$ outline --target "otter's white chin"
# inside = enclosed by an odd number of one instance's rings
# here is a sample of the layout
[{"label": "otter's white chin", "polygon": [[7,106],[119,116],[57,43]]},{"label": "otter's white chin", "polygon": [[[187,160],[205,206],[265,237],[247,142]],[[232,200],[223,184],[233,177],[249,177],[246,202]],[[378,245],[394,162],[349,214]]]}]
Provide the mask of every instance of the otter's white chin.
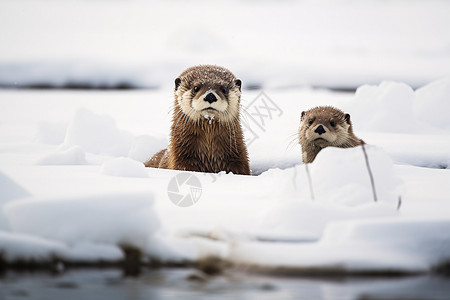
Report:
[{"label": "otter's white chin", "polygon": [[205,110],[201,111],[193,110],[191,112],[187,114],[191,120],[195,121],[204,120],[208,120],[211,124],[214,120],[214,122],[219,122],[221,118],[220,113],[219,111],[213,110]]},{"label": "otter's white chin", "polygon": [[216,113],[212,112],[208,112],[209,111],[205,112],[202,112],[201,114],[204,118],[209,119],[215,119],[216,117]]},{"label": "otter's white chin", "polygon": [[203,117],[211,124],[215,119],[215,115],[213,115],[203,114]]}]

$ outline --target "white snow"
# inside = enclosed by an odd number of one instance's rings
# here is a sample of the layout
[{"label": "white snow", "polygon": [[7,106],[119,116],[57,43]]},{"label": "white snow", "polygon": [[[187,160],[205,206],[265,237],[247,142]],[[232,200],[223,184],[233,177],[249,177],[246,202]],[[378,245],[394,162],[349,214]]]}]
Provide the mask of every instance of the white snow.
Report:
[{"label": "white snow", "polygon": [[[272,237],[281,236],[287,239],[308,240],[319,240],[324,230],[330,222],[338,220],[366,219],[398,216],[397,208],[399,199],[402,193],[401,182],[394,173],[392,163],[385,153],[376,148],[366,146],[374,181],[377,201],[375,201],[368,171],[361,147],[350,149],[326,149],[319,153],[314,163],[308,166],[308,170],[302,165],[294,168],[293,174],[288,174],[291,170],[285,170],[279,174],[268,171],[260,177],[283,176],[286,183],[292,181],[293,189],[283,188],[283,193],[278,198],[284,199],[274,207],[268,207],[260,222],[259,235]],[[335,168],[330,168],[330,165],[340,166]]]},{"label": "white snow", "polygon": [[[414,119],[413,112],[413,107],[414,93],[413,89],[404,83],[387,82],[383,82],[378,86],[373,86],[365,85],[358,88],[355,96],[354,107],[355,111],[362,112],[353,118],[355,122],[361,130],[374,131],[403,133],[416,132],[419,128]],[[374,111],[380,111],[383,110],[383,114],[374,114]]]},{"label": "white snow", "polygon": [[414,114],[416,118],[424,123],[427,123],[433,126],[435,131],[443,130],[450,131],[449,122],[448,123],[449,117],[450,105],[450,101],[448,101],[448,96],[450,92],[450,77],[449,77],[429,84],[417,90],[414,104]]},{"label": "white snow", "polygon": [[142,194],[116,194],[95,196],[58,198],[21,200],[6,204],[3,209],[11,227],[12,231],[61,241],[71,244],[82,242],[104,243],[122,245],[130,245],[138,247],[145,245],[159,226],[159,221],[152,208],[153,198],[150,193]]},{"label": "white snow", "polygon": [[132,159],[123,157],[112,159],[107,161],[102,164],[100,171],[102,174],[114,176],[135,177],[147,177],[147,172],[143,163],[137,161]]},{"label": "white snow", "polygon": [[[327,148],[320,152],[313,164],[309,166],[311,179],[314,189],[315,199],[328,202],[345,204],[350,206],[359,204],[366,203],[368,199],[375,201],[371,184],[369,170],[367,167],[363,149],[362,147],[350,148],[352,149]],[[392,163],[391,159],[381,150],[372,146],[364,146],[368,159],[369,167],[374,179],[374,188],[376,193],[377,201],[391,203],[396,203],[401,191],[398,189],[399,179],[393,172]],[[330,168],[330,165],[340,166],[337,168]]]},{"label": "white snow", "polygon": [[385,271],[408,272],[425,272],[442,262],[450,259],[449,247],[450,243],[448,232],[450,224],[448,220],[396,220],[387,219],[372,221],[348,221],[330,224],[319,242],[308,244],[258,243],[252,242],[235,244],[230,255],[235,262],[243,264],[258,266],[262,268],[269,268],[299,271],[332,271],[367,272]]},{"label": "white snow", "polygon": [[48,261],[53,254],[64,249],[64,244],[60,242],[47,240],[39,237],[1,231],[0,234],[0,238],[3,258],[7,261],[35,259],[37,261]]},{"label": "white snow", "polygon": [[[450,260],[450,117],[449,2],[443,1],[219,1],[214,4],[131,1],[51,1],[4,0],[0,4],[0,86],[17,87],[29,85],[65,86],[70,84],[103,87],[132,85],[159,89],[109,92],[83,91],[0,90],[0,259],[9,262],[24,260],[48,262],[58,259],[76,262],[120,261],[124,256],[122,247],[131,246],[141,250],[144,259],[158,259],[164,262],[194,261],[210,256],[217,256],[235,263],[265,269],[281,268],[302,271],[374,271],[425,272]],[[226,66],[243,81],[242,116],[253,176],[193,173],[202,187],[180,186],[178,193],[202,192],[198,202],[191,207],[178,207],[169,198],[169,182],[181,171],[144,168],[143,162],[168,145],[174,80],[187,66],[210,63]],[[355,134],[365,140],[370,172],[361,147],[346,149],[328,148],[320,152],[314,163],[307,166],[301,163],[300,147],[296,139],[302,111],[318,105],[333,105],[351,114]],[[355,94],[316,89],[310,87],[358,88]],[[221,15],[205,26],[204,16],[216,16],[219,10]],[[370,178],[373,174],[376,200]]]},{"label": "white snow", "polygon": [[[361,124],[359,128],[363,130],[394,133],[426,133],[433,134],[439,132],[449,133],[447,108],[449,109],[449,103],[446,99],[450,85],[450,77],[429,84],[415,91],[410,87],[403,83],[391,82],[383,82],[376,86],[365,85],[357,88],[355,99],[352,103],[352,108],[361,113],[353,118],[356,124]],[[374,114],[373,111],[383,111],[383,114]]]},{"label": "white snow", "polygon": [[85,152],[81,148],[80,146],[73,146],[65,150],[57,150],[53,152],[46,155],[38,160],[37,164],[42,165],[73,165],[86,164]]},{"label": "white snow", "polygon": [[74,146],[78,146],[88,152],[96,154],[104,154],[120,156],[128,155],[133,141],[132,134],[117,128],[114,119],[106,115],[98,115],[85,108],[80,108],[76,113],[74,117],[69,124],[67,130],[64,142],[62,146],[64,148],[68,148]]},{"label": "white snow", "polygon": [[142,135],[140,136],[136,136],[129,152],[128,157],[134,160],[144,162],[149,159],[149,153],[156,153],[162,149],[168,146],[168,139],[164,137],[159,138],[147,135]]},{"label": "white snow", "polygon": [[67,124],[63,123],[59,123],[55,122],[55,123],[43,121],[37,125],[36,142],[46,144],[57,145],[61,144],[64,140],[66,134],[67,128]]},{"label": "white snow", "polygon": [[[377,86],[362,86],[355,95],[305,89],[269,90],[264,91],[283,113],[265,119],[264,127],[249,123],[258,135],[248,148],[254,176],[192,173],[201,181],[201,197],[196,204],[188,208],[178,207],[169,200],[168,183],[179,171],[144,168],[142,162],[167,145],[170,118],[171,94],[159,91],[107,93],[38,92],[34,91],[0,92],[1,115],[3,122],[0,128],[1,200],[2,207],[0,245],[3,258],[9,261],[32,259],[46,261],[54,257],[70,261],[116,261],[123,258],[122,246],[138,247],[145,256],[163,261],[192,261],[213,255],[240,264],[261,268],[289,268],[302,271],[312,269],[340,271],[426,271],[449,259],[448,234],[444,231],[450,219],[449,169],[433,169],[429,167],[448,167],[450,159],[450,135],[445,122],[422,118],[416,113],[417,103],[446,106],[448,80],[440,80],[415,91],[405,84],[385,82]],[[373,191],[362,147],[347,149],[325,148],[308,167],[301,163],[300,148],[295,141],[288,147],[298,128],[301,111],[317,105],[334,105],[351,113],[355,133],[369,144],[365,146],[378,200],[374,201]],[[375,115],[386,121],[406,103],[411,110],[401,118],[426,127],[398,127],[386,128],[369,121]],[[64,138],[56,131],[43,129],[42,124],[66,124]],[[260,91],[244,92],[243,99],[248,106]],[[33,114],[18,114],[24,103],[33,108]],[[47,139],[37,139],[35,134],[46,130]],[[53,107],[52,113],[42,113],[50,103]],[[257,121],[251,107],[247,107],[248,113]],[[180,187],[180,191],[190,191],[189,187]],[[70,99],[70,106],[63,100],[55,99]],[[393,124],[403,124],[396,119]],[[58,140],[60,144],[48,143]]]},{"label": "white snow", "polygon": [[61,242],[51,240],[35,236],[17,233],[0,232],[0,239],[3,252],[2,251],[3,258],[7,261],[21,261],[50,262],[57,258],[77,262],[116,262],[123,259],[123,254],[119,247],[113,245],[85,243],[81,242],[71,247]]},{"label": "white snow", "polygon": [[10,201],[21,198],[28,197],[29,193],[3,173],[0,171],[0,186],[1,190],[0,207],[0,230],[8,230],[9,226],[8,222],[4,214],[2,209],[4,205]]}]

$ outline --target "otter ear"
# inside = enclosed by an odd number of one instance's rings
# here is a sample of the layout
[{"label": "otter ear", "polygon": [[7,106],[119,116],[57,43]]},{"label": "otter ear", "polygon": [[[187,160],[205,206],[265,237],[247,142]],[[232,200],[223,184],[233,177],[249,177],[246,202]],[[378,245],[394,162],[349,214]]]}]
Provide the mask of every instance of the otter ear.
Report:
[{"label": "otter ear", "polygon": [[306,113],[304,112],[306,111],[302,111],[301,116],[301,120],[302,122],[304,118]]},{"label": "otter ear", "polygon": [[349,125],[351,125],[350,114],[346,113],[344,117],[346,121]]},{"label": "otter ear", "polygon": [[181,83],[181,79],[180,78],[176,78],[175,83],[175,90],[177,90],[177,89]]},{"label": "otter ear", "polygon": [[239,91],[241,91],[241,89],[242,83],[240,79],[236,79],[235,82],[236,86],[240,87],[239,88]]}]

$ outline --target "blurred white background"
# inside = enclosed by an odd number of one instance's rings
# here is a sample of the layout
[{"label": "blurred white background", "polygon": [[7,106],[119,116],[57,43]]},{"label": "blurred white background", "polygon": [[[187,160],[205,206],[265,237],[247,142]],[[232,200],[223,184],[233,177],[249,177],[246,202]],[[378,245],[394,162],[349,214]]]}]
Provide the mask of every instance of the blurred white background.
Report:
[{"label": "blurred white background", "polygon": [[364,0],[316,1],[299,0],[283,1],[185,1],[61,0],[1,0],[0,7],[0,85],[4,87],[38,86],[135,87],[172,87],[174,78],[188,66],[198,64],[217,64],[227,67],[244,81],[244,88],[280,88],[304,86],[353,89],[364,83],[378,84],[381,80],[397,80],[418,87],[438,78],[450,75],[450,1],[409,1],[405,0],[389,1]]}]

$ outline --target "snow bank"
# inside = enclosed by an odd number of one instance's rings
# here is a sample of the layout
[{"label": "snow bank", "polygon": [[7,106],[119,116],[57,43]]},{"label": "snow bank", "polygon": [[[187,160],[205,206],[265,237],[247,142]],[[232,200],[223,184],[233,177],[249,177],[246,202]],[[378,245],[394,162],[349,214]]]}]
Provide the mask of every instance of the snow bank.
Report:
[{"label": "snow bank", "polygon": [[63,243],[34,236],[5,232],[0,231],[0,252],[2,256],[6,261],[27,260],[33,260],[41,262],[44,261],[49,261],[53,255],[64,250],[65,247]]},{"label": "snow bank", "polygon": [[37,128],[36,139],[35,137],[36,142],[45,144],[58,145],[64,142],[65,137],[67,128],[67,124],[59,122],[50,122],[42,121],[38,123]]},{"label": "snow bank", "polygon": [[382,82],[379,86],[367,85],[360,86],[357,90],[354,98],[347,110],[356,113],[351,113],[356,132],[359,130],[376,131],[391,133],[450,133],[450,120],[448,117],[448,113],[450,106],[448,99],[450,96],[450,78],[445,78],[431,83],[415,91],[410,87],[404,83],[392,82]]},{"label": "snow bank", "polygon": [[41,237],[24,234],[4,232],[0,231],[0,252],[4,260],[8,262],[29,261],[40,263],[52,262],[56,259],[62,259],[66,261],[83,262],[97,262],[101,261],[114,262],[121,260],[124,256],[122,251],[118,246],[102,244],[98,244],[83,242],[70,246],[58,241],[47,239]]},{"label": "snow bank", "polygon": [[1,192],[0,197],[0,205],[2,205],[6,203],[11,200],[27,197],[29,196],[29,193],[19,185],[7,176],[1,172],[0,173],[0,188]]},{"label": "snow bank", "polygon": [[449,116],[450,108],[450,77],[433,82],[419,89],[415,93],[414,114],[417,119],[427,124],[429,124],[440,130],[446,130],[448,134],[450,131],[450,120]]},{"label": "snow bank", "polygon": [[46,155],[37,161],[37,165],[75,165],[87,164],[86,160],[85,153],[79,146],[73,146],[65,150],[57,150],[54,152]]},{"label": "snow bank", "polygon": [[10,224],[12,231],[60,241],[70,244],[74,244],[82,242],[101,243],[117,245],[129,245],[141,248],[145,247],[159,226],[159,220],[152,208],[153,198],[148,192],[139,194],[133,194],[89,196],[76,198],[48,199],[36,199],[17,201],[5,205],[4,212]]},{"label": "snow bank", "polygon": [[[135,137],[116,126],[114,120],[130,132],[145,132],[149,128],[161,136],[166,133],[159,130],[161,123],[170,121],[168,116],[161,117],[161,106],[156,110],[141,109],[166,95],[161,92],[115,93],[114,105],[109,106],[111,93],[105,93],[102,101],[92,101],[99,93],[62,93],[56,97],[59,101],[49,101],[47,92],[4,91],[0,100],[2,104],[0,134],[0,162],[5,176],[0,175],[1,222],[0,251],[6,259],[33,258],[46,260],[59,257],[76,261],[120,260],[124,257],[120,247],[125,244],[138,247],[145,256],[159,258],[163,261],[194,261],[212,254],[235,262],[264,267],[319,268],[323,270],[426,270],[448,258],[448,208],[449,191],[445,188],[449,177],[448,170],[427,169],[408,166],[395,166],[381,149],[367,144],[366,149],[374,180],[378,202],[374,201],[370,179],[361,147],[346,149],[326,148],[318,155],[314,163],[308,165],[310,184],[305,164],[301,164],[300,152],[286,154],[287,139],[280,132],[288,134],[297,130],[299,114],[298,98],[306,105],[345,103],[351,105],[358,102],[348,94],[320,93],[316,91],[291,90],[270,94],[283,111],[283,117],[271,122],[250,149],[250,157],[256,169],[263,170],[262,157],[270,162],[259,176],[192,173],[201,180],[202,194],[197,204],[188,208],[176,207],[167,196],[168,182],[180,172],[171,170],[144,169],[141,162],[167,145],[166,141],[148,136]],[[360,136],[371,144],[381,145],[397,161],[417,162],[424,157],[424,164],[448,162],[449,145],[445,119],[419,119],[416,104],[446,107],[447,81],[442,81],[434,88],[430,86],[414,92],[406,86],[391,83],[375,88],[375,92],[359,100],[393,101],[394,111],[399,103],[413,107],[402,118],[411,118],[411,125],[420,124],[418,130],[431,130],[436,134],[372,133]],[[52,112],[45,121],[67,121],[64,146],[60,147],[31,144],[32,134],[47,111]],[[369,109],[362,105],[349,111],[354,119],[356,134],[364,121],[356,122],[359,112],[370,121],[373,114],[394,116],[378,104]],[[41,143],[55,143],[63,140],[55,131],[58,123],[50,123],[49,128],[41,127]],[[76,163],[80,154],[85,154],[89,162],[101,162],[102,166],[70,166],[52,167],[36,165],[37,157],[45,164],[61,164]],[[70,111],[86,104],[90,110],[80,109],[70,123]],[[91,113],[103,110],[115,118]],[[399,169],[405,185],[405,190],[396,173]],[[71,101],[70,110],[59,98]],[[403,202],[401,208],[396,210],[400,194]],[[33,112],[28,114],[20,110],[26,106]],[[48,149],[56,149],[54,153],[48,153]]]},{"label": "snow bank", "polygon": [[[377,202],[374,201],[372,187],[363,152],[361,147],[346,149],[328,147],[320,152],[313,163],[307,166],[303,165],[297,167],[293,179],[287,170],[281,171],[277,175],[283,181],[292,186],[293,181],[295,189],[279,186],[281,192],[276,197],[282,199],[277,205],[270,207],[261,219],[258,231],[260,235],[269,236],[282,236],[287,239],[319,239],[322,235],[323,231],[330,222],[338,220],[363,219],[393,217],[398,215],[396,208],[401,191],[401,182],[394,173],[392,167],[392,162],[383,151],[375,147],[365,145],[374,180],[377,198]],[[308,171],[311,179],[311,186],[308,177]]]},{"label": "snow bank", "polygon": [[[354,148],[344,149],[340,148],[328,147],[319,152],[314,162],[307,167],[309,167],[315,201],[316,200],[324,202],[354,206],[373,202],[374,198],[369,171],[366,164],[363,148],[360,146]],[[392,203],[396,204],[400,195],[399,185],[400,181],[393,172],[393,165],[392,161],[384,151],[374,146],[365,145],[365,149],[368,159],[370,170],[373,176],[376,196],[380,202]],[[304,182],[304,191],[308,187]],[[304,196],[310,196],[307,192]]]},{"label": "snow bank", "polygon": [[[69,124],[64,139],[64,141],[56,152],[45,157],[40,160],[38,164],[81,164],[86,163],[84,156],[84,152],[100,155],[104,155],[120,157],[129,157],[133,160],[143,162],[150,158],[153,154],[168,146],[167,138],[161,138],[145,135],[135,136],[127,131],[117,128],[115,120],[110,115],[99,115],[85,108],[80,108],[76,112]],[[49,142],[56,142],[59,138],[52,132],[54,128],[50,125],[40,125],[38,128],[38,141]],[[116,165],[122,160],[118,160],[115,165]],[[138,177],[143,177],[142,173]]]},{"label": "snow bank", "polygon": [[3,206],[9,202],[18,199],[28,197],[29,193],[19,185],[7,176],[1,172],[0,173],[0,230],[9,230],[9,224],[3,212]]},{"label": "snow bank", "polygon": [[341,220],[364,219],[394,217],[399,215],[393,206],[382,203],[375,203],[363,204],[356,207],[348,207],[340,205],[309,202],[304,201],[292,202],[294,201],[272,208],[265,213],[261,221],[257,235],[264,239],[273,240],[311,241],[320,239],[326,227],[332,222]]},{"label": "snow bank", "polygon": [[[11,228],[10,232],[0,231],[0,257],[8,262],[25,261],[32,261],[42,263],[52,262],[56,259],[61,259],[65,261],[94,263],[103,261],[116,262],[125,258],[121,247],[126,246],[137,247],[143,254],[145,258],[155,258],[162,261],[177,262],[188,260],[193,261],[197,255],[190,242],[170,239],[161,235],[159,219],[153,208],[153,195],[148,193],[129,193],[123,194],[60,198],[29,198],[8,203],[3,209],[5,217]],[[175,249],[181,245],[183,249]]]},{"label": "snow bank", "polygon": [[360,130],[390,132],[415,132],[418,128],[416,123],[411,121],[414,120],[412,107],[414,98],[414,93],[413,89],[404,83],[390,82],[382,82],[379,86],[366,85],[360,86],[356,91],[354,100],[352,103],[352,109],[357,114],[351,114],[356,130]]},{"label": "snow bank", "polygon": [[148,194],[125,194],[110,196],[106,195],[94,197],[58,199],[31,199],[13,202],[4,209],[8,219],[12,223],[11,232],[0,231],[0,259],[13,263],[19,261],[43,263],[53,262],[59,259],[70,262],[81,263],[116,262],[121,261],[124,257],[122,247],[136,247],[142,252],[144,261],[150,258],[165,262],[173,262],[196,261],[198,254],[197,243],[207,248],[207,252],[211,253],[217,247],[210,247],[211,242],[205,241],[196,242],[167,236],[161,233],[159,220],[152,206],[152,196]]},{"label": "snow bank", "polygon": [[124,254],[120,247],[116,245],[106,244],[93,243],[89,242],[78,242],[73,245],[66,245],[66,249],[58,254],[61,258],[67,261],[80,262],[89,262],[93,263],[100,262],[114,262],[122,260],[124,258]]},{"label": "snow bank", "polygon": [[106,162],[101,166],[100,173],[106,175],[116,176],[133,177],[148,177],[147,171],[143,163],[137,161],[129,158],[122,157],[120,158],[115,158],[110,160]]},{"label": "snow bank", "polygon": [[315,243],[292,244],[272,243],[236,243],[231,250],[230,258],[234,263],[258,266],[260,268],[289,270],[303,272],[325,271],[337,272],[427,272],[439,265],[447,263],[450,259],[450,239],[448,235],[450,220],[387,220],[362,220],[332,223],[327,229],[322,240]]},{"label": "snow bank", "polygon": [[439,129],[436,128],[434,134],[401,134],[397,133],[387,134],[376,133],[376,132],[363,134],[366,141],[383,148],[397,164],[404,164],[430,168],[444,169],[450,167],[450,134],[438,134]]},{"label": "snow bank", "polygon": [[167,147],[168,146],[168,142],[166,138],[159,138],[146,135],[143,135],[135,137],[134,142],[128,154],[130,158],[138,161],[143,162],[147,161],[152,155]]},{"label": "snow bank", "polygon": [[85,108],[80,108],[76,113],[68,126],[64,142],[62,146],[63,148],[69,148],[73,146],[79,146],[85,151],[90,153],[117,156],[127,156],[133,143],[133,138],[132,134],[126,131],[118,129],[113,118],[107,115],[102,115],[96,114]]}]

